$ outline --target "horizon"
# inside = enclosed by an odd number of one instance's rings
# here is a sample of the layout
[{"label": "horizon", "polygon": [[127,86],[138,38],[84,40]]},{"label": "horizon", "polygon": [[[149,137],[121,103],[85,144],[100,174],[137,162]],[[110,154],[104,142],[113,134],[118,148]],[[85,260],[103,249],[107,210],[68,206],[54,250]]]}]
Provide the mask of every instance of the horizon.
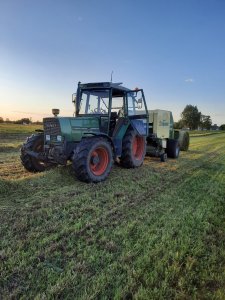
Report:
[{"label": "horizon", "polygon": [[224,16],[225,8],[225,2],[219,0],[215,1],[173,0],[169,2],[163,0],[157,1],[143,1],[136,3],[114,1],[113,5],[108,1],[99,0],[95,2],[85,1],[68,1],[64,3],[57,1],[47,1],[32,2],[25,0],[0,2],[0,35],[1,39],[0,50],[0,117],[17,120],[23,117],[31,117],[33,121],[42,121],[43,116],[51,116],[51,108],[59,108],[61,116],[72,116],[74,110],[71,100],[72,93],[76,91],[77,81],[88,82],[110,81],[111,72],[113,71],[113,82],[121,82],[129,88],[143,88],[149,110],[156,109],[162,109],[172,111],[175,121],[180,120],[180,115],[187,104],[196,105],[202,114],[211,116],[213,124],[221,125],[225,123],[225,20]]},{"label": "horizon", "polygon": [[[39,118],[34,119],[33,116],[36,115],[36,116],[39,115],[39,114],[23,112],[16,112],[18,117],[19,115],[20,117],[15,118],[15,117],[11,119],[12,118],[7,117],[3,118],[5,123],[9,121],[12,122],[20,121],[19,120],[27,118],[28,119],[32,122],[30,123],[43,122],[43,118],[47,117],[51,117],[53,116],[52,112],[49,114],[42,114],[42,118],[37,119]],[[71,117],[73,116],[68,114],[66,115],[61,115],[61,111],[60,110],[59,117]],[[223,123],[219,124],[212,122],[212,126],[216,125],[219,126],[223,125]],[[174,122],[178,122],[181,118],[180,116],[180,119],[174,120]]]}]

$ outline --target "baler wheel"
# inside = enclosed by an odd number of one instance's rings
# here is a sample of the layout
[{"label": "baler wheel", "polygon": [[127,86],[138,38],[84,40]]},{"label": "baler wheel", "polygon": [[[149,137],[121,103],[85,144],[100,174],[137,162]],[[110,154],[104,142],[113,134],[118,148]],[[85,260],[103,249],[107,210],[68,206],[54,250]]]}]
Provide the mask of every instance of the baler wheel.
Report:
[{"label": "baler wheel", "polygon": [[109,174],[112,166],[113,160],[112,148],[109,142],[105,139],[101,137],[99,138],[93,137],[95,138],[86,138],[81,141],[74,151],[73,160],[73,168],[78,179],[85,182],[99,182],[105,180]]},{"label": "baler wheel", "polygon": [[162,162],[166,162],[167,160],[167,153],[162,153],[160,156],[160,161]]},{"label": "baler wheel", "polygon": [[127,131],[123,140],[122,147],[122,153],[120,161],[122,166],[128,168],[133,168],[138,167],[142,165],[145,157],[146,151],[146,141],[145,137],[138,135],[134,129],[130,128]]},{"label": "baler wheel", "polygon": [[178,158],[179,156],[180,148],[178,140],[170,139],[168,139],[167,142],[167,147],[166,151],[169,158]]},{"label": "baler wheel", "polygon": [[187,151],[189,148],[189,144],[190,140],[189,133],[186,131],[182,131],[182,129],[179,133],[179,137],[178,142],[179,140],[180,150],[183,151]]}]

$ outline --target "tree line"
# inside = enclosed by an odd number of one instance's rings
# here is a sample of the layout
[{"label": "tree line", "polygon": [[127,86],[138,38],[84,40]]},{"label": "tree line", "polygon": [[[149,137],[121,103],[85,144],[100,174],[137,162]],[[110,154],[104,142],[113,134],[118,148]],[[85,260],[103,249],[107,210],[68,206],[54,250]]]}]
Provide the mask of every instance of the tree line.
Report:
[{"label": "tree line", "polygon": [[9,123],[16,124],[27,124],[25,125],[31,124],[35,124],[39,125],[43,124],[43,122],[37,121],[33,122],[31,118],[24,118],[14,121],[13,121],[8,118],[7,118],[4,120],[1,116],[0,119],[0,123],[6,123],[11,124]]},{"label": "tree line", "polygon": [[189,104],[190,105],[186,105],[186,106],[181,114],[181,119],[177,122],[174,123],[174,128],[179,129],[185,128],[189,128],[190,130],[194,130],[198,129],[203,130],[209,130],[213,128],[217,128],[221,130],[225,130],[225,124],[222,124],[219,128],[216,124],[212,125],[211,115],[205,115],[200,112],[197,107]]},{"label": "tree line", "polygon": [[[186,106],[181,114],[181,119],[177,122],[174,123],[174,128],[177,129],[188,128],[191,130],[201,129],[202,130],[209,130],[213,128],[213,127],[217,127],[221,130],[225,130],[225,124],[222,124],[219,128],[215,123],[212,127],[212,121],[210,115],[205,115],[200,112],[197,107],[197,106],[190,105],[186,105]],[[23,118],[16,121],[10,121],[7,117],[5,121],[1,116],[0,119],[0,123],[6,122],[4,123],[25,124],[43,124],[43,123],[39,121],[34,122],[33,123],[31,118]]]}]

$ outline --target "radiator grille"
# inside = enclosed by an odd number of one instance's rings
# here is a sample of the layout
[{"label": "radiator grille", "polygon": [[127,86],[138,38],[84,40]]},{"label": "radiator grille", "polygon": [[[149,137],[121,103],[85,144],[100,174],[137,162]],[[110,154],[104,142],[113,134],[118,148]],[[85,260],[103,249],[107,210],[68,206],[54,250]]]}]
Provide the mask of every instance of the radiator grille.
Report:
[{"label": "radiator grille", "polygon": [[57,118],[44,118],[44,129],[45,135],[60,135],[61,133],[61,131],[59,121]]}]

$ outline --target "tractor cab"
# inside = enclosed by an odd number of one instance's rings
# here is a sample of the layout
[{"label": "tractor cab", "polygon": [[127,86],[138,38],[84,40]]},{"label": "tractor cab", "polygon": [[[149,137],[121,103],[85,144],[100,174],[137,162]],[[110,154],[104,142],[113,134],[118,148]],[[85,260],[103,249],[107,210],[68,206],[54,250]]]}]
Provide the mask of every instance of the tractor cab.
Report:
[{"label": "tractor cab", "polygon": [[130,124],[134,125],[141,135],[147,135],[148,128],[147,123],[148,113],[144,96],[143,90],[139,89],[131,90],[124,87],[119,83],[104,82],[100,83],[90,83],[84,84],[78,83],[77,93],[73,94],[72,99],[75,105],[75,114],[77,118],[83,117],[98,118],[100,132],[107,135],[112,138],[115,138],[118,133],[118,131],[123,124]]}]

